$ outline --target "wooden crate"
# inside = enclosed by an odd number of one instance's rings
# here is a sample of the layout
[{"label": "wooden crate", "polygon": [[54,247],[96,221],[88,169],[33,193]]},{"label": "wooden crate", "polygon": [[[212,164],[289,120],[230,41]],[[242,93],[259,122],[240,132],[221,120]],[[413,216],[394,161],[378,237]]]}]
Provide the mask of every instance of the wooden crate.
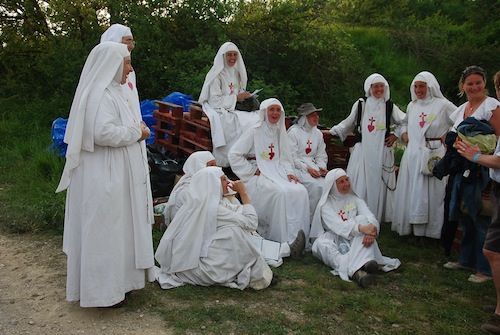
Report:
[{"label": "wooden crate", "polygon": [[184,114],[182,106],[158,100],[154,102],[158,105],[159,109],[159,112],[162,113],[168,114],[169,112],[175,118],[183,118],[183,114]]}]

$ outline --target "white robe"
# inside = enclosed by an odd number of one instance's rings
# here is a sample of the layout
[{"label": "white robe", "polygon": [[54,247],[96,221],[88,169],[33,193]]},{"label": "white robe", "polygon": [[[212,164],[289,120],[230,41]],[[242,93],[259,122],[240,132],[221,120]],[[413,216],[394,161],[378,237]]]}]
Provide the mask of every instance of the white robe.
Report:
[{"label": "white robe", "polygon": [[312,168],[319,171],[319,169],[327,169],[328,157],[326,153],[326,146],[321,131],[316,127],[312,128],[305,126],[293,125],[288,131],[291,147],[294,151],[294,165],[296,175],[307,190],[309,195],[310,210],[310,214],[313,215],[317,204],[321,196],[324,183],[324,177],[315,178],[311,176],[307,169]]},{"label": "white robe", "polygon": [[[203,286],[219,285],[242,290],[248,287],[255,289],[262,289],[268,287],[272,279],[272,272],[259,252],[248,239],[249,232],[255,230],[257,226],[257,215],[252,205],[235,205],[223,199],[219,204],[217,210],[217,226],[208,249],[206,257],[200,257],[198,267],[180,272],[168,273],[158,268],[156,274],[157,280],[163,289],[170,289],[187,284]],[[161,252],[160,247],[157,253]]]},{"label": "white robe", "polygon": [[279,141],[277,134],[274,138],[265,139],[259,138],[263,141],[267,141],[269,145],[273,143],[274,163],[268,162],[275,171],[279,171],[282,176],[272,179],[265,175],[260,167],[261,172],[260,176],[254,175],[258,168],[255,156],[255,144],[257,128],[253,127],[246,131],[233,146],[229,155],[232,170],[245,184],[252,202],[258,214],[259,219],[258,232],[266,239],[281,242],[293,242],[297,236],[298,231],[303,229],[307,240],[310,226],[309,209],[309,200],[306,188],[301,184],[288,181],[286,175],[294,172],[291,163],[280,160]]},{"label": "white robe", "polygon": [[145,168],[141,151],[141,144],[137,141],[141,135],[139,126],[131,121],[134,117],[118,83],[112,83],[106,90],[97,112],[94,131],[94,152],[81,151],[80,163],[72,172],[66,200],[65,220],[63,248],[68,257],[67,268],[67,300],[72,301],[80,300],[81,307],[92,307],[111,306],[123,300],[126,292],[145,287],[146,270],[152,270],[154,263],[151,231],[152,217],[152,208],[149,204],[148,183],[148,172]]},{"label": "white robe", "polygon": [[[392,207],[393,191],[396,185],[393,148],[385,146],[386,118],[385,103],[384,99],[379,99],[369,96],[365,104],[361,121],[362,141],[354,145],[347,168],[347,173],[350,177],[353,190],[359,197],[365,200],[368,206],[379,222],[389,222],[392,218]],[[339,136],[342,140],[352,133],[356,124],[358,100],[353,105],[349,116],[330,130],[333,135]],[[391,120],[391,124],[401,125],[406,115],[395,104],[394,106]],[[398,135],[400,130],[395,131]]]},{"label": "white robe", "polygon": [[379,226],[378,222],[363,200],[353,195],[347,195],[341,205],[334,200],[332,196],[328,196],[328,198],[320,210],[322,224],[325,231],[314,242],[312,248],[313,255],[321,260],[327,265],[333,269],[332,274],[338,275],[344,280],[348,281],[351,276],[365,264],[369,261],[374,260],[381,266],[383,271],[387,272],[398,268],[401,264],[399,260],[382,256],[376,240],[369,247],[365,247],[362,243],[364,237],[363,233],[359,232],[359,225],[370,223],[376,226],[379,231]]},{"label": "white robe", "polygon": [[433,149],[437,149],[445,145],[438,140],[426,142],[426,138],[440,138],[449,130],[453,123],[450,116],[457,107],[445,99],[432,97],[424,100],[416,100],[409,103],[406,114],[409,142],[402,158],[399,171],[392,221],[392,230],[398,232],[399,235],[408,235],[413,231],[414,236],[424,236],[439,239],[444,218],[444,201],[447,178],[440,180],[432,176],[427,176],[421,173],[422,151],[426,146]]},{"label": "white robe", "polygon": [[[259,119],[257,112],[246,112],[235,110],[237,99],[237,94],[240,93],[241,86],[239,78],[239,73],[225,69],[213,80],[209,87],[209,91],[208,106],[204,104],[204,110],[207,114],[215,115],[210,109],[216,112],[220,120],[221,127],[223,132],[225,145],[221,146],[214,145],[213,153],[217,161],[217,165],[225,167],[230,166],[227,158],[229,150],[242,133],[242,130],[254,125]],[[211,136],[215,137],[218,135],[214,134]]]}]

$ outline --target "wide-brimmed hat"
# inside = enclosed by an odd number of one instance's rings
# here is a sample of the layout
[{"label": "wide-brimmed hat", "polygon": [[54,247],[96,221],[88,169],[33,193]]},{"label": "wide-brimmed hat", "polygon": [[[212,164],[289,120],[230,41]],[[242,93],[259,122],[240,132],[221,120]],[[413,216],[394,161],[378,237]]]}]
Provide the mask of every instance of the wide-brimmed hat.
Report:
[{"label": "wide-brimmed hat", "polygon": [[303,103],[297,108],[297,112],[299,116],[306,116],[312,113],[316,112],[320,112],[324,109],[320,108],[316,108],[312,103]]}]

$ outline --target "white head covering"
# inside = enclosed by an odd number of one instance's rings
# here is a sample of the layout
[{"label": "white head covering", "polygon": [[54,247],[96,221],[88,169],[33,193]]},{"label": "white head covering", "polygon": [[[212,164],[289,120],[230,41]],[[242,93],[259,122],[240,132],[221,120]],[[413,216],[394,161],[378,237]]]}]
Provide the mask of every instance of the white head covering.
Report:
[{"label": "white head covering", "polygon": [[198,267],[199,259],[207,256],[208,250],[217,226],[217,212],[219,204],[223,197],[222,190],[222,185],[220,177],[223,175],[222,169],[218,167],[205,167],[194,175],[188,189],[188,198],[186,203],[182,206],[169,227],[167,229],[162,238],[155,254],[157,260],[161,266],[163,272],[168,273],[174,273],[189,270]]},{"label": "white head covering", "polygon": [[81,74],[72,104],[64,140],[68,145],[66,156],[66,162],[59,185],[56,192],[64,191],[69,185],[72,170],[76,168],[80,162],[80,153],[82,150],[94,152],[94,126],[97,111],[106,88],[120,77],[123,70],[124,58],[131,56],[126,45],[112,42],[105,42],[95,46],[88,56]]},{"label": "white head covering", "polygon": [[[241,89],[246,89],[247,81],[247,74],[245,65],[241,54],[238,48],[234,43],[230,42],[225,42],[219,49],[214,59],[213,65],[207,74],[199,98],[199,102],[202,103],[208,101],[209,95],[209,88],[214,79],[225,69],[229,71],[234,70],[239,74]],[[226,64],[226,59],[225,54],[230,51],[234,51],[238,52],[238,58],[234,66],[231,67]]]},{"label": "white head covering", "polygon": [[371,91],[371,85],[377,83],[384,83],[385,87],[384,94],[384,101],[386,101],[390,99],[390,90],[389,85],[386,79],[381,75],[377,73],[373,73],[365,80],[364,84],[365,96],[368,97],[372,96]]},{"label": "white head covering", "polygon": [[424,100],[431,98],[437,98],[446,99],[440,90],[440,86],[437,80],[433,74],[427,71],[422,71],[416,75],[412,82],[410,86],[411,100],[413,101],[417,100],[414,87],[416,81],[425,82],[427,86],[427,92],[426,96]]},{"label": "white head covering", "polygon": [[177,198],[180,192],[186,189],[186,188],[190,183],[193,175],[202,169],[206,167],[208,162],[215,159],[211,152],[207,151],[198,151],[192,153],[185,162],[183,166],[184,175],[182,176],[174,187],[170,194],[168,202],[164,210],[165,223],[169,225],[173,218],[173,210],[176,205]]},{"label": "white head covering", "polygon": [[122,43],[122,38],[126,36],[133,36],[130,28],[121,24],[112,24],[101,36],[101,38],[100,43],[108,41],[112,42],[121,43]]},{"label": "white head covering", "polygon": [[[272,179],[283,178],[287,179],[287,173],[283,168],[282,164],[286,162],[291,163],[289,155],[290,153],[287,133],[285,126],[285,114],[284,109],[280,101],[275,98],[270,98],[263,101],[260,106],[259,115],[259,122],[255,125],[256,129],[254,136],[254,142],[257,165],[260,171],[267,177]],[[281,109],[281,116],[277,124],[271,124],[267,118],[267,109],[272,105],[278,105]],[[277,138],[279,143],[272,143],[276,146],[279,153],[279,161],[275,155],[271,158],[271,152],[269,146],[270,139]]]},{"label": "white head covering", "polygon": [[311,225],[310,238],[316,238],[321,235],[324,231],[321,218],[321,210],[324,205],[329,198],[333,201],[336,208],[342,208],[345,204],[346,201],[352,201],[353,197],[357,197],[352,190],[352,186],[349,193],[345,194],[340,193],[337,188],[336,182],[339,178],[343,176],[347,176],[346,172],[343,169],[337,168],[328,172],[325,178],[325,182],[323,188],[323,192],[321,197],[316,208]]}]

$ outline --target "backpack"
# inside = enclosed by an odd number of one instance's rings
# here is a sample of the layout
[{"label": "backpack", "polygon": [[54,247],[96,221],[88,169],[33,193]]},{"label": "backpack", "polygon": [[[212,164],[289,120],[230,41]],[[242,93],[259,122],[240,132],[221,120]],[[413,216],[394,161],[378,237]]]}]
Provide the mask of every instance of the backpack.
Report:
[{"label": "backpack", "polygon": [[[357,111],[357,117],[355,127],[354,129],[355,143],[362,141],[361,120],[363,107],[363,103],[365,103],[367,98],[363,97],[358,100]],[[385,139],[390,135],[390,121],[393,111],[394,103],[390,99],[386,101],[386,128]]]}]

